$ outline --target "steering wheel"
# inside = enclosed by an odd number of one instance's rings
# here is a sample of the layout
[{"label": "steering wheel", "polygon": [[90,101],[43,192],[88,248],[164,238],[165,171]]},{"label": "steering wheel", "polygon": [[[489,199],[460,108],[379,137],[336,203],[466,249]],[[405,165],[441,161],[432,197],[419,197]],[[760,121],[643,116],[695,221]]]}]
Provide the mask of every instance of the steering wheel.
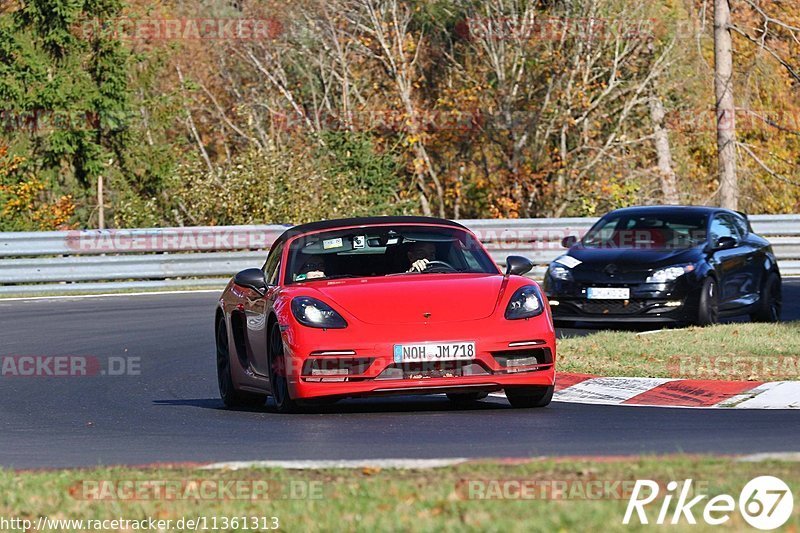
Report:
[{"label": "steering wheel", "polygon": [[421,272],[430,273],[437,273],[458,272],[455,268],[448,263],[444,261],[435,260],[427,262],[426,268]]}]

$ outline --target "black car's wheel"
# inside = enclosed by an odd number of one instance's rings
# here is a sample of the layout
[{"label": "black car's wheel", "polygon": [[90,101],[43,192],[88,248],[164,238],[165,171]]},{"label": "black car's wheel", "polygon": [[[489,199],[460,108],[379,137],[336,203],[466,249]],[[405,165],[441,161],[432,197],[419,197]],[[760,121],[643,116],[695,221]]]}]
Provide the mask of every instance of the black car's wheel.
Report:
[{"label": "black car's wheel", "polygon": [[515,408],[533,408],[544,407],[550,404],[554,391],[554,386],[533,386],[531,387],[520,387],[506,388],[505,393],[510,404]]},{"label": "black car's wheel", "polygon": [[488,397],[488,393],[484,392],[469,392],[465,393],[447,393],[447,398],[453,403],[457,405],[467,405],[471,404]]},{"label": "black car's wheel", "polygon": [[220,318],[216,330],[216,351],[217,373],[220,396],[225,406],[229,408],[251,408],[263,406],[266,400],[266,396],[257,394],[244,392],[236,390],[235,386],[232,379],[227,329],[224,318]]},{"label": "black car's wheel", "polygon": [[704,326],[717,324],[719,320],[719,292],[717,282],[713,278],[709,277],[704,280],[702,285],[697,319],[696,324],[700,326]]},{"label": "black car's wheel", "polygon": [[278,412],[283,413],[293,413],[299,411],[299,405],[296,401],[292,399],[288,387],[287,368],[284,353],[284,346],[279,324],[275,323],[272,328],[270,335],[269,358],[269,377],[272,391],[272,395]]},{"label": "black car's wheel", "polygon": [[758,309],[750,315],[752,321],[757,322],[780,322],[782,303],[782,289],[780,277],[774,273],[770,273],[767,278],[762,288],[759,300]]}]

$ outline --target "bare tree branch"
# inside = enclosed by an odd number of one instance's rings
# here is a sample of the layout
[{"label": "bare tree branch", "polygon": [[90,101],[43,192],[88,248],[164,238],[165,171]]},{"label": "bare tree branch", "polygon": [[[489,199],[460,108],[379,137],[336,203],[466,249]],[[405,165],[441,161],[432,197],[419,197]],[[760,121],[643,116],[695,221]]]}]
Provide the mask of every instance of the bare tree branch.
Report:
[{"label": "bare tree branch", "polygon": [[741,148],[767,173],[774,178],[791,185],[800,187],[800,182],[794,181],[783,176],[774,171],[759,158],[748,145],[742,142],[738,142],[737,146]]}]

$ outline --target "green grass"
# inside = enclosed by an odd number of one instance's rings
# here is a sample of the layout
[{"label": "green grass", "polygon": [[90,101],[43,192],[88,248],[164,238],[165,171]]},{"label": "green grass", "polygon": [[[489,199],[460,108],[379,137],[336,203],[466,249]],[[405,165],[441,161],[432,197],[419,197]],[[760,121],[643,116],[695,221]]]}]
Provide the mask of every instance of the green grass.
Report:
[{"label": "green grass", "polygon": [[[669,481],[693,479],[700,492],[711,496],[725,493],[737,498],[747,480],[766,473],[777,476],[794,488],[800,486],[800,462],[740,463],[731,458],[684,456],[653,457],[618,460],[547,460],[518,464],[474,463],[429,470],[310,470],[261,469],[230,471],[204,471],[186,468],[133,469],[123,468],[29,472],[0,471],[0,517],[17,517],[35,520],[39,517],[86,519],[144,519],[148,517],[177,520],[183,517],[277,516],[284,531],[614,531],[643,530],[621,524],[628,499],[583,497],[585,481],[619,482],[631,488],[636,479],[654,479],[664,488]],[[202,480],[209,481],[256,480],[295,486],[317,486],[319,499],[284,499],[280,490],[271,498],[253,501],[208,499],[86,500],[81,489],[92,482],[129,480]],[[493,480],[520,480],[541,487],[557,482],[569,487],[564,498],[552,499],[470,499],[467,482],[487,483]],[[741,514],[733,512],[729,525],[740,531],[746,527]],[[795,505],[795,513],[787,526],[789,530],[800,528],[800,506]],[[651,521],[657,516],[661,499],[648,508]],[[699,532],[714,529],[703,525],[691,528]],[[247,531],[242,526],[224,531]],[[696,516],[702,524],[702,507]]]},{"label": "green grass", "polygon": [[772,381],[781,380],[800,380],[800,321],[775,324],[737,323],[703,328],[669,329],[643,335],[628,331],[603,331],[583,337],[560,339],[558,343],[558,371],[575,372],[608,376],[677,377],[708,379]]}]

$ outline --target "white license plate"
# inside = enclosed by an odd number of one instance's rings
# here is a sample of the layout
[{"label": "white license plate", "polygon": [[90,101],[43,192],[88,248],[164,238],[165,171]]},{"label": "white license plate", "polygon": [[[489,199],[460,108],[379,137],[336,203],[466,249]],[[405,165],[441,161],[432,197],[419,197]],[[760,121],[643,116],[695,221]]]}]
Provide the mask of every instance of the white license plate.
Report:
[{"label": "white license plate", "polygon": [[401,363],[471,360],[476,359],[476,353],[475,342],[454,342],[444,343],[438,342],[436,343],[398,344],[394,345],[394,363]]},{"label": "white license plate", "polygon": [[630,299],[630,288],[587,288],[587,299],[621,300],[625,300]]}]

